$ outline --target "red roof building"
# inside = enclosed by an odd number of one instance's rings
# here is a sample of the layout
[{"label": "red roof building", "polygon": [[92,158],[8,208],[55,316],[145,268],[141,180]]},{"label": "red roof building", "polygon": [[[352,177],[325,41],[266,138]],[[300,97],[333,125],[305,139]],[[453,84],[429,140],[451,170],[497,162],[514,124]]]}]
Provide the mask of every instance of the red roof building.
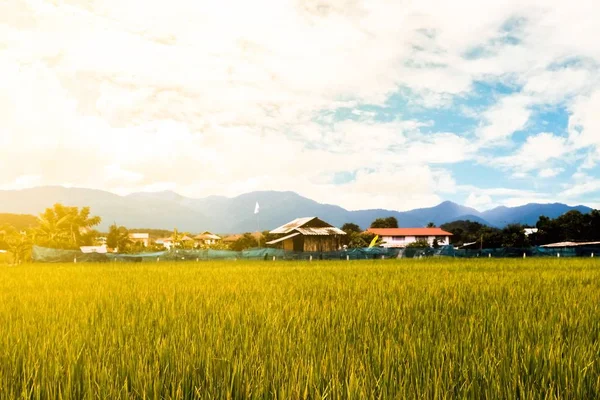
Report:
[{"label": "red roof building", "polygon": [[419,241],[426,241],[432,246],[436,238],[438,243],[441,246],[450,244],[450,240],[452,233],[445,231],[440,228],[369,228],[368,232],[378,235],[383,241],[382,246],[387,247],[402,248],[412,243]]}]

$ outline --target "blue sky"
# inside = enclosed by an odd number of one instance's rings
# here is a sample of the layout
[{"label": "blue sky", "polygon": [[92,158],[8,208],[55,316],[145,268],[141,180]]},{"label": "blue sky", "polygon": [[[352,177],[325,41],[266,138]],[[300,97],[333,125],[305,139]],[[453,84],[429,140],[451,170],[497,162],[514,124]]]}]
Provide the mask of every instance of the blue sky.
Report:
[{"label": "blue sky", "polygon": [[429,0],[404,2],[339,0],[258,1],[146,1],[144,9],[127,0],[105,0],[101,2],[40,0],[7,2],[0,4],[0,73],[7,78],[0,83],[0,189],[18,189],[42,185],[90,187],[125,194],[140,191],[173,190],[190,197],[214,195],[233,196],[255,190],[292,190],[321,202],[338,204],[350,209],[370,208],[411,209],[450,200],[482,210],[501,205],[515,206],[532,202],[560,202],[600,207],[600,42],[600,9],[593,1],[509,0],[483,2]]}]

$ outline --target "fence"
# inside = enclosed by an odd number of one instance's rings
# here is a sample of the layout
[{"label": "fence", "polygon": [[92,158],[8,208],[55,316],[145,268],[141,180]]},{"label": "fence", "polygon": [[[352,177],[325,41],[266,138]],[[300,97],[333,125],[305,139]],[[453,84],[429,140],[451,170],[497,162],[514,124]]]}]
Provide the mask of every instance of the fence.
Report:
[{"label": "fence", "polygon": [[32,252],[32,260],[36,262],[53,263],[76,262],[144,262],[177,261],[229,260],[342,260],[374,259],[389,258],[397,258],[399,254],[399,249],[369,248],[330,252],[295,252],[269,248],[258,248],[241,251],[213,250],[174,250],[150,253],[126,254],[109,253],[105,254],[91,253],[86,254],[75,250],[67,250],[53,249],[34,246]]},{"label": "fence", "polygon": [[185,261],[228,260],[354,260],[403,258],[440,257],[465,258],[509,258],[534,257],[589,257],[600,256],[600,248],[585,247],[551,248],[536,247],[523,249],[519,248],[505,248],[474,250],[456,249],[452,246],[444,246],[438,249],[428,248],[389,249],[383,248],[360,248],[329,252],[297,252],[268,248],[258,248],[241,251],[213,250],[174,250],[150,253],[124,254],[106,253],[108,254],[85,253],[75,250],[67,250],[53,249],[34,246],[32,250],[32,258],[33,262],[54,263],[77,262],[152,262],[169,261],[174,262]]}]

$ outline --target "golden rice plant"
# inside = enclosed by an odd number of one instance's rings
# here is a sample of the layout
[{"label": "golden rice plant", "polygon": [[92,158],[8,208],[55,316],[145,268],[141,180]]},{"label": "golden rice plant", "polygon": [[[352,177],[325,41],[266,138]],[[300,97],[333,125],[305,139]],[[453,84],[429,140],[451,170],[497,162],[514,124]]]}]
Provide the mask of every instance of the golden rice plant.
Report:
[{"label": "golden rice plant", "polygon": [[333,262],[192,262],[188,263],[27,265],[0,268],[0,398],[43,399],[193,399],[197,398],[358,399],[379,398],[468,399],[591,399],[600,397],[600,259],[456,260],[437,259]]}]

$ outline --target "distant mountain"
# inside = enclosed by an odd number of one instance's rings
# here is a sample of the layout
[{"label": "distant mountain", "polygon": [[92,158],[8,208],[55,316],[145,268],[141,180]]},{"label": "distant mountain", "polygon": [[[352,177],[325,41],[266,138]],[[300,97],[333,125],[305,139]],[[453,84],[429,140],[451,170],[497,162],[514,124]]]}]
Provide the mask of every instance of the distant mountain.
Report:
[{"label": "distant mountain", "polygon": [[0,191],[0,212],[13,213],[22,213],[38,215],[46,208],[58,203],[70,206],[90,206],[93,214],[101,216],[103,221],[99,229],[106,230],[113,222],[129,227],[168,228],[181,227],[185,229],[208,224],[209,219],[201,213],[182,205],[177,201],[170,201],[159,196],[138,197],[122,196],[99,190],[57,187],[41,187],[16,191]]},{"label": "distant mountain", "polygon": [[38,224],[38,220],[36,216],[24,214],[20,214],[0,213],[0,231],[3,225],[9,225],[19,230],[21,230],[37,226]]},{"label": "distant mountain", "polygon": [[[138,193],[122,196],[99,190],[57,187],[42,187],[16,191],[0,191],[0,213],[39,214],[46,208],[58,202],[72,206],[90,206],[93,214],[101,216],[103,221],[99,229],[106,230],[112,222],[132,228],[177,229],[194,233],[207,230],[219,233],[234,233],[273,229],[297,217],[318,216],[336,226],[340,226],[347,222],[357,223],[361,228],[367,228],[374,219],[391,216],[396,217],[401,227],[422,227],[432,222],[438,225],[457,220],[469,220],[487,225],[502,227],[511,223],[535,224],[540,215],[555,217],[573,209],[589,213],[589,208],[582,206],[572,207],[562,204],[532,204],[516,208],[501,207],[483,212],[447,201],[433,207],[402,212],[380,209],[350,211],[335,205],[322,204],[292,192],[261,191],[245,194],[232,198],[214,196],[198,199],[191,199],[170,191],[147,193]],[[254,215],[254,209],[257,200],[260,205],[260,214]]]},{"label": "distant mountain", "polygon": [[539,204],[534,203],[516,207],[499,207],[482,213],[481,216],[493,225],[502,227],[511,224],[518,223],[526,225],[535,225],[541,215],[552,218],[556,218],[572,210],[576,210],[585,213],[589,213],[592,209],[585,206],[579,206],[571,207],[567,205],[559,203],[549,204]]}]

